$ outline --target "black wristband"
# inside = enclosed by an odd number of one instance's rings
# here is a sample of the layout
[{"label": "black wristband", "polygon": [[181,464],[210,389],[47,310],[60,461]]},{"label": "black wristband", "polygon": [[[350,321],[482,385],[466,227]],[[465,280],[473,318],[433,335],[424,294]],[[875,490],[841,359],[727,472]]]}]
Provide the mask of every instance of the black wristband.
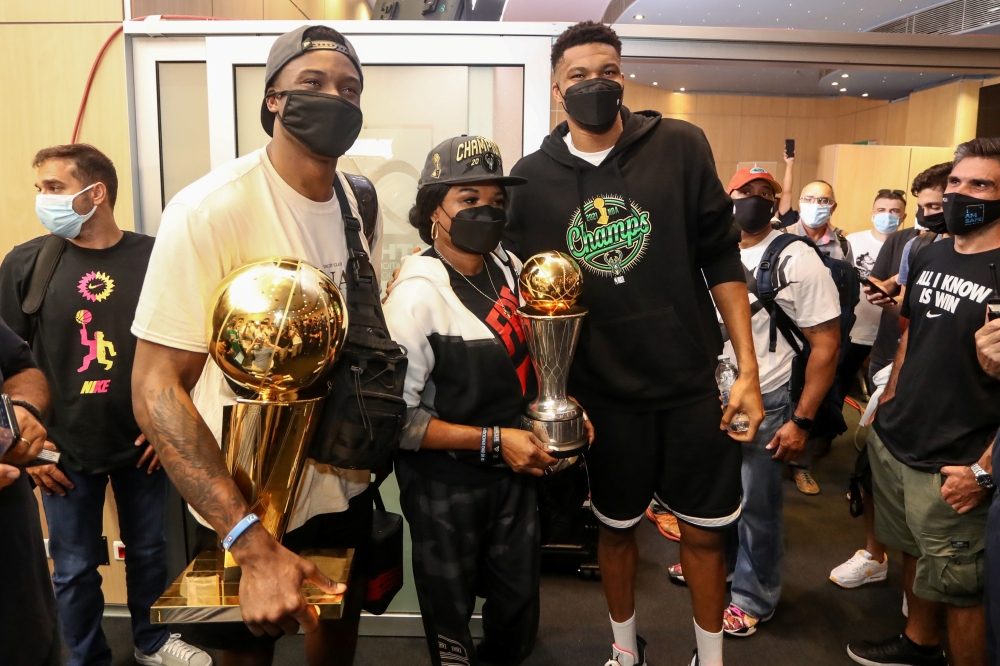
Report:
[{"label": "black wristband", "polygon": [[493,437],[492,454],[495,460],[501,458],[501,430],[500,426],[493,426]]},{"label": "black wristband", "polygon": [[481,458],[481,462],[486,462],[487,445],[489,434],[489,427],[482,427],[481,442],[480,450]]},{"label": "black wristband", "polygon": [[35,406],[23,400],[15,399],[10,401],[13,406],[20,406],[31,414],[41,423],[42,421],[42,414]]}]

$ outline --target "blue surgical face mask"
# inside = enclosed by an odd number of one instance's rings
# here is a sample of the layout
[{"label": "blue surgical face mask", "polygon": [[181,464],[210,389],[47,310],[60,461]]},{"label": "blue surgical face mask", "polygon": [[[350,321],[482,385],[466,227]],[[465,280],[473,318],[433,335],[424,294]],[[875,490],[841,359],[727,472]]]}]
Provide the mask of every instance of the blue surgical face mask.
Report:
[{"label": "blue surgical face mask", "polygon": [[898,229],[900,222],[900,217],[891,213],[878,213],[873,216],[873,222],[875,229],[884,234],[890,234],[894,232]]},{"label": "blue surgical face mask", "polygon": [[801,203],[799,212],[800,218],[804,225],[810,228],[818,228],[827,223],[831,216],[833,205],[822,205],[814,203]]},{"label": "blue surgical face mask", "polygon": [[69,239],[76,238],[80,232],[82,225],[94,215],[97,208],[96,204],[89,213],[82,215],[73,210],[73,202],[76,197],[94,187],[95,183],[74,194],[61,195],[47,194],[37,194],[36,199],[36,214],[45,228],[54,234]]}]

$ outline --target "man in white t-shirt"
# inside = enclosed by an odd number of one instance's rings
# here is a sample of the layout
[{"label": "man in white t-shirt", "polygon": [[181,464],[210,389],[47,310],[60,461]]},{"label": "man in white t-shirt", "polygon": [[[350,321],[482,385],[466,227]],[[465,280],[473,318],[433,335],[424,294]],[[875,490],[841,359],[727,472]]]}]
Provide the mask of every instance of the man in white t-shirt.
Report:
[{"label": "man in white t-shirt", "polygon": [[[343,590],[296,553],[305,548],[355,547],[355,562],[363,562],[371,533],[372,501],[367,492],[370,472],[339,469],[308,460],[282,545],[257,524],[246,524],[250,510],[229,473],[219,447],[225,406],[236,400],[217,365],[207,361],[206,317],[214,290],[227,273],[253,261],[276,256],[299,257],[326,272],[343,291],[348,254],[343,217],[333,186],[338,161],[361,132],[360,96],[364,77],[354,48],[337,32],[324,26],[305,26],[279,37],[271,48],[266,70],[266,92],[261,111],[262,124],[272,139],[266,147],[218,168],[178,193],[164,210],[132,330],[139,339],[133,378],[133,401],[137,419],[152,442],[171,479],[199,517],[221,537],[234,537],[230,553],[242,570],[240,597],[244,624],[201,625],[201,644],[228,651],[226,663],[269,663],[277,636],[305,628],[308,663],[352,664],[365,585],[359,571],[352,572],[343,621],[321,622],[301,594],[305,580],[335,594]],[[379,218],[369,254],[381,257]],[[354,216],[360,217],[350,186],[345,188]]]},{"label": "man in white t-shirt", "polygon": [[[747,636],[756,632],[758,624],[771,618],[781,595],[784,539],[783,535],[782,482],[785,463],[794,460],[803,452],[813,419],[835,377],[840,340],[838,291],[831,275],[815,248],[807,242],[794,240],[773,259],[778,284],[772,307],[758,299],[757,272],[770,244],[784,235],[770,226],[782,188],[766,170],[758,167],[737,171],[727,189],[734,202],[735,219],[741,230],[741,257],[747,279],[752,317],[752,330],[766,415],[753,441],[743,444],[743,491],[741,519],[738,526],[738,550],[734,538],[730,543],[729,564],[731,571],[735,560],[731,603],[724,612],[723,629],[730,635]],[[778,328],[771,352],[771,314],[781,315],[802,333],[812,349],[805,367],[804,382],[797,404],[790,393],[795,352]],[[725,353],[735,358],[727,336]],[[673,565],[671,574],[676,578],[680,565]]]},{"label": "man in white t-shirt", "polygon": [[[878,192],[873,204],[871,229],[850,234],[846,237],[851,247],[855,266],[862,280],[868,279],[880,251],[888,236],[899,228],[905,219],[906,200],[903,191],[884,189]],[[846,397],[858,370],[868,357],[876,337],[881,317],[881,309],[862,297],[855,309],[856,321],[850,333],[850,346],[839,367],[837,380],[841,395]]]}]

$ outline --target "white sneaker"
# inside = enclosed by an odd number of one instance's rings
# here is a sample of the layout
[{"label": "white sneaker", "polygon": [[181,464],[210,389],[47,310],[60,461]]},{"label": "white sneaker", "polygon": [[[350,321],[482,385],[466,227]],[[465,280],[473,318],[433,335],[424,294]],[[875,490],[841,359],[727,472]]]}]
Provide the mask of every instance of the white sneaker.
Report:
[{"label": "white sneaker", "polygon": [[606,662],[605,666],[646,666],[645,655],[646,641],[641,637],[637,636],[638,652],[638,656],[620,648],[615,644],[612,645],[612,657]]},{"label": "white sneaker", "polygon": [[873,560],[870,553],[863,549],[857,551],[851,558],[831,571],[830,580],[839,586],[849,589],[856,588],[869,583],[882,581],[886,580],[888,569],[888,558],[887,553],[881,563]]},{"label": "white sneaker", "polygon": [[171,634],[168,640],[155,654],[145,655],[136,648],[134,652],[135,661],[141,666],[212,666],[213,660],[206,652],[181,640],[181,634]]}]

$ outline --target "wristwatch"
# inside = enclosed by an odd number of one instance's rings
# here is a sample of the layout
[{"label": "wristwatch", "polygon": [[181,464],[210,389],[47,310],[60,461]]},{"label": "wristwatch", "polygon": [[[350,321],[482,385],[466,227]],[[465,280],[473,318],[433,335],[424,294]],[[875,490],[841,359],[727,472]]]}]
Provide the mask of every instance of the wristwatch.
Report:
[{"label": "wristwatch", "polygon": [[980,487],[986,490],[993,490],[995,486],[992,476],[983,469],[978,463],[974,463],[970,467],[975,476],[976,480]]},{"label": "wristwatch", "polygon": [[793,423],[801,429],[807,432],[811,431],[814,423],[813,419],[811,419],[793,414],[790,420]]}]

